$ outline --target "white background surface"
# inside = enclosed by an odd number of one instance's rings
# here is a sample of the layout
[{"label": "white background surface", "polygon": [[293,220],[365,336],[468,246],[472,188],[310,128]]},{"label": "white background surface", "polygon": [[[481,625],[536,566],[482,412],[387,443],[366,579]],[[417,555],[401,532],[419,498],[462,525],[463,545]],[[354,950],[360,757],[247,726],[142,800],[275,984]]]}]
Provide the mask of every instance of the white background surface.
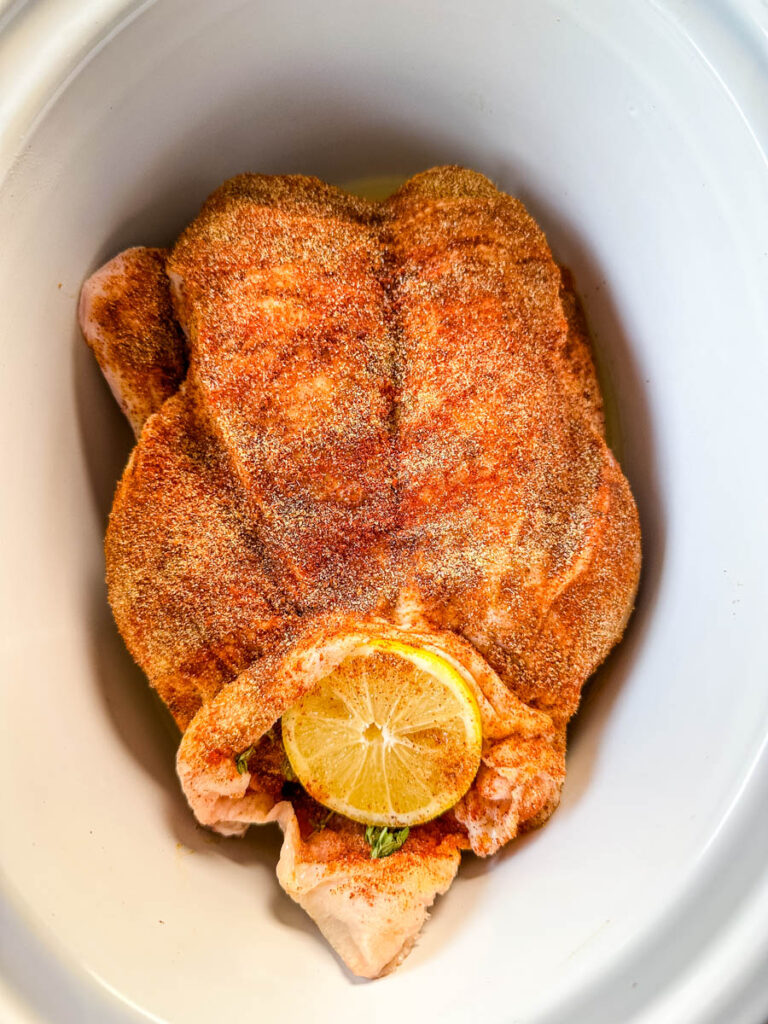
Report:
[{"label": "white background surface", "polygon": [[[768,674],[765,648],[768,401],[768,202],[765,4],[540,0],[396,3],[159,0],[146,5],[43,0],[0,6],[0,311],[0,417],[3,457],[0,730],[4,960],[3,1020],[69,1022],[288,1020],[447,1022],[762,1024],[768,1011]],[[221,179],[242,170],[311,172],[335,181],[412,171],[447,161],[468,163],[523,198],[576,278],[617,408],[621,459],[638,499],[644,531],[645,573],[632,629],[590,690],[573,731],[563,804],[548,826],[489,862],[468,859],[455,886],[439,903],[416,950],[396,975],[371,985],[352,981],[272,877],[279,841],[271,830],[220,843],[195,827],[174,780],[174,728],[124,651],[105,601],[101,544],[105,518],[131,439],[75,328],[76,296],[83,277],[126,244],[167,244]]]}]

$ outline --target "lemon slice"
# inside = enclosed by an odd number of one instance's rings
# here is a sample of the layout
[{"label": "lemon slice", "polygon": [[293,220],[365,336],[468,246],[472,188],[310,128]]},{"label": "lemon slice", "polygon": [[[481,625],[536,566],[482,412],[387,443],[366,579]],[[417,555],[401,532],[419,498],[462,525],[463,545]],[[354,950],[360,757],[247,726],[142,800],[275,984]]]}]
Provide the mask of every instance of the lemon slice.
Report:
[{"label": "lemon slice", "polygon": [[482,738],[480,714],[473,693],[459,672],[447,661],[431,651],[388,640],[372,639],[322,680],[318,688],[290,708],[282,717],[282,741],[294,772],[311,797],[336,812],[369,825],[406,826],[429,821],[453,806],[469,788],[479,767]]}]

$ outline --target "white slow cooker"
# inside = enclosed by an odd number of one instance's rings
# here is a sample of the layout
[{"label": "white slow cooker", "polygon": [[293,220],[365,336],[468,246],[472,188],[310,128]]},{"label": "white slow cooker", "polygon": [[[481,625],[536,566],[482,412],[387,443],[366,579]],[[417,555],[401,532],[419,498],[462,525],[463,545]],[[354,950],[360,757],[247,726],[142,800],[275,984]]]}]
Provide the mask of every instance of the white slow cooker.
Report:
[{"label": "white slow cooker", "polygon": [[[0,1020],[90,1023],[278,1020],[344,1024],[439,1021],[443,1024],[763,1024],[768,1017],[768,534],[768,60],[765,4],[757,0],[687,3],[682,0],[388,0],[146,0],[4,0],[0,5],[0,414],[2,424],[0,768],[3,981]],[[591,686],[573,729],[563,804],[548,826],[487,863],[469,858],[410,958],[395,975],[375,983],[354,982],[273,879],[279,838],[267,828],[242,841],[218,841],[195,826],[174,778],[175,732],[117,636],[105,598],[101,542],[114,484],[129,452],[130,435],[76,328],[76,300],[83,277],[125,245],[169,243],[216,185],[237,171],[308,172],[336,182],[409,173],[443,162],[465,162],[523,199],[546,230],[557,257],[572,269],[587,310],[615,420],[615,445],[640,506],[645,558],[641,593],[628,635]]]}]

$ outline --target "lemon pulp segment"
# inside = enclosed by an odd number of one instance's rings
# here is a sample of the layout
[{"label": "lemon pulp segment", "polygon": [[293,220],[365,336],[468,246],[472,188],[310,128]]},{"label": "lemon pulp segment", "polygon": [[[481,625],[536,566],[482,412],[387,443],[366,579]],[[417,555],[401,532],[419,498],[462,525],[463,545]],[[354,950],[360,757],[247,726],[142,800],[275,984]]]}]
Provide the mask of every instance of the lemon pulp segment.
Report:
[{"label": "lemon pulp segment", "polygon": [[432,651],[389,640],[372,639],[325,677],[317,688],[282,715],[283,744],[295,774],[311,796],[332,810],[365,824],[398,826],[413,825],[428,821],[452,807],[469,788],[479,767],[482,741],[480,714],[474,695],[463,677],[450,663]]}]

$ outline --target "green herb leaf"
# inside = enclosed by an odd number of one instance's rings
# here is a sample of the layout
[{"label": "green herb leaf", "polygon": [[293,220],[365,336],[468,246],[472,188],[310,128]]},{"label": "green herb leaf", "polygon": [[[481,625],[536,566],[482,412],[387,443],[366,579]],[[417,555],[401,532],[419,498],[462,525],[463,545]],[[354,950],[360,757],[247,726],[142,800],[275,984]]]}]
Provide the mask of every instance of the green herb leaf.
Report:
[{"label": "green herb leaf", "polygon": [[335,811],[329,810],[324,815],[320,815],[310,821],[313,831],[322,831],[327,825],[330,819],[334,815]]},{"label": "green herb leaf", "polygon": [[408,836],[410,831],[408,826],[390,833],[389,827],[366,826],[365,838],[371,849],[370,859],[377,859],[389,856],[402,847]]},{"label": "green herb leaf", "polygon": [[252,745],[243,751],[236,757],[235,762],[237,771],[240,775],[245,774],[248,770],[248,762],[255,750],[255,746]]}]

